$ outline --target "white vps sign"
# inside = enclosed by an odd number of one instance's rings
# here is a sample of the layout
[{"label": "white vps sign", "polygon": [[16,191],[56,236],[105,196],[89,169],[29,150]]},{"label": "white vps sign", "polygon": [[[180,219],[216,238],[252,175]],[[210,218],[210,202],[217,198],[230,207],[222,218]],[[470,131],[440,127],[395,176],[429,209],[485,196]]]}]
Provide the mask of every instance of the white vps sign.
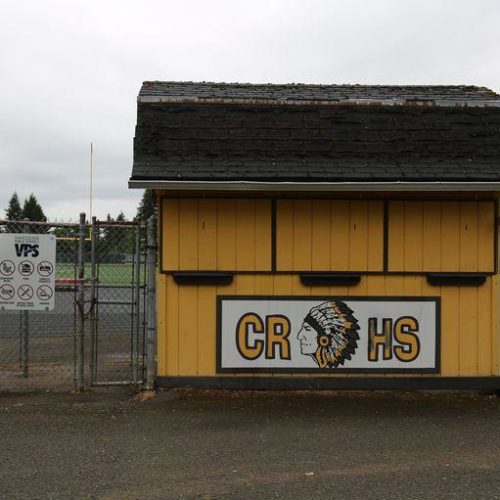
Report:
[{"label": "white vps sign", "polygon": [[240,371],[249,372],[256,371],[309,372],[313,371],[342,372],[354,371],[359,372],[439,372],[439,297],[256,297],[227,296],[218,298],[218,372]]},{"label": "white vps sign", "polygon": [[52,235],[12,233],[0,234],[0,309],[9,310],[23,309],[28,310],[54,310],[55,282],[56,238]]}]

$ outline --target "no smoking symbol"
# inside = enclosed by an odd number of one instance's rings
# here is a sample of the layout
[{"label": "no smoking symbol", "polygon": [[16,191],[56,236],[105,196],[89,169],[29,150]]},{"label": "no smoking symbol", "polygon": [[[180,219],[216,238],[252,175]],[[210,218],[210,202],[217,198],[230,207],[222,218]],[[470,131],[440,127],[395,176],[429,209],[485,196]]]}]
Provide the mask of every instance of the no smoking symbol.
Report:
[{"label": "no smoking symbol", "polygon": [[37,295],[40,300],[49,300],[52,296],[53,293],[51,288],[49,286],[43,285],[44,286],[40,286],[37,290]]},{"label": "no smoking symbol", "polygon": [[19,287],[18,291],[18,295],[21,300],[30,300],[33,296],[33,289],[31,286],[27,285],[23,285]]}]

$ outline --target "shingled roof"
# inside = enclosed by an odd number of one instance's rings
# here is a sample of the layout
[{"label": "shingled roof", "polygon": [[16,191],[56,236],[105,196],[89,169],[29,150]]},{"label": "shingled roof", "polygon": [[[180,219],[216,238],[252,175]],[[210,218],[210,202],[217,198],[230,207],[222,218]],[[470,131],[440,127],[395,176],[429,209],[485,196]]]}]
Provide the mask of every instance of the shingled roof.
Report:
[{"label": "shingled roof", "polygon": [[221,186],[297,183],[315,184],[402,183],[454,183],[473,182],[500,183],[500,96],[485,88],[469,86],[371,86],[349,85],[269,85],[169,82],[145,82],[139,94],[133,170],[130,185],[134,187],[199,186],[205,183]]}]

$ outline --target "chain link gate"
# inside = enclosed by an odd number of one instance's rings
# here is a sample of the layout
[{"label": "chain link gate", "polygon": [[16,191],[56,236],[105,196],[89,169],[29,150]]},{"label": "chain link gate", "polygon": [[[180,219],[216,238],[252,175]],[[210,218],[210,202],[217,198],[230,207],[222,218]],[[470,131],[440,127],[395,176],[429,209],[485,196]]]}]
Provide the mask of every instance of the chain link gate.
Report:
[{"label": "chain link gate", "polygon": [[90,385],[139,384],[143,382],[144,372],[146,292],[145,279],[146,268],[145,259],[144,231],[137,223],[100,221],[94,218],[92,222],[90,264],[91,268],[89,330],[90,366]]},{"label": "chain link gate", "polygon": [[119,384],[140,384],[144,381],[146,311],[146,230],[133,222],[114,222],[93,220],[91,224],[86,223],[83,213],[81,223],[14,221],[0,220],[0,233],[48,233],[56,235],[56,284],[55,309],[51,311],[0,311],[0,390],[14,391],[81,388],[92,386]]}]

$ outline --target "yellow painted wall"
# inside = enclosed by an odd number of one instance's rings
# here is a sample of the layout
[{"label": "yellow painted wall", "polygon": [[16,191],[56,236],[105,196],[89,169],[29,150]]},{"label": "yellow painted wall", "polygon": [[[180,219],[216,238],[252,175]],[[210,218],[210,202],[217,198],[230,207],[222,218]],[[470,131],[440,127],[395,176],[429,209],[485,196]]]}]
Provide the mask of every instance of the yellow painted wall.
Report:
[{"label": "yellow painted wall", "polygon": [[[483,376],[499,374],[497,301],[499,282],[497,275],[488,277],[483,286],[429,286],[425,275],[407,274],[363,275],[360,284],[352,287],[305,287],[296,271],[381,271],[383,264],[383,201],[297,200],[276,200],[276,265],[281,274],[264,274],[271,269],[271,201],[260,199],[162,199],[162,267],[164,271],[187,270],[213,270],[254,271],[250,274],[235,274],[233,284],[226,286],[178,286],[168,272],[158,276],[158,376],[216,376],[216,295],[250,295],[441,296],[441,376]],[[390,201],[388,207],[389,271],[420,272],[452,271],[457,272],[489,272],[494,270],[494,206],[491,202],[426,201]]]},{"label": "yellow painted wall", "polygon": [[383,201],[317,200],[277,200],[277,271],[318,271],[322,270],[343,271],[381,271],[383,267]]},{"label": "yellow painted wall", "polygon": [[462,272],[490,272],[494,270],[494,203],[486,201],[479,202],[473,201],[389,201],[389,271]]},{"label": "yellow painted wall", "polygon": [[498,284],[497,276],[488,278],[484,285],[477,287],[436,287],[428,285],[425,276],[363,276],[360,284],[352,287],[307,287],[302,285],[298,275],[237,275],[230,286],[177,286],[170,275],[159,275],[159,302],[165,306],[159,308],[158,375],[163,376],[216,376],[216,295],[291,295],[392,296],[441,296],[441,376],[482,376],[498,374],[498,341],[496,333],[496,307],[493,302]]},{"label": "yellow painted wall", "polygon": [[164,198],[162,202],[161,233],[162,248],[161,263],[163,270],[208,270],[267,271],[271,269],[271,200],[255,199],[174,199]]}]

